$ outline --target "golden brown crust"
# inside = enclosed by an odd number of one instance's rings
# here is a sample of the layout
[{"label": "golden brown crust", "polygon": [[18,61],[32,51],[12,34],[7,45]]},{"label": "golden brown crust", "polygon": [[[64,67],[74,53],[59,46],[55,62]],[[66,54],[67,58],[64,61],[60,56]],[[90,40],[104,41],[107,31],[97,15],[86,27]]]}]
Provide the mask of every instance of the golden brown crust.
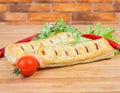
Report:
[{"label": "golden brown crust", "polygon": [[[86,60],[91,60],[97,58],[96,60],[100,59],[99,58],[98,59],[99,55],[101,60],[102,59],[104,59],[104,54],[105,55],[107,54],[109,55],[105,57],[106,58],[110,58],[108,57],[114,56],[113,48],[111,47],[107,41],[103,38],[102,39],[91,41],[84,43],[71,46],[63,46],[65,47],[57,46],[41,46],[38,50],[36,54],[36,56],[40,62],[40,67],[44,68],[45,67],[51,67],[51,66],[53,67],[57,65],[57,66],[61,66],[61,65],[63,66],[72,64],[76,64],[76,62],[79,63],[90,62]],[[101,57],[102,55],[103,57],[103,58]],[[110,52],[110,56],[109,54]]]},{"label": "golden brown crust", "polygon": [[46,39],[42,39],[38,41],[33,41],[26,43],[15,44],[11,44],[7,46],[6,45],[5,51],[5,55],[8,60],[11,64],[16,64],[16,60],[25,55],[34,55],[36,51],[37,51],[39,47],[43,45],[45,46],[49,46],[59,44],[65,44],[74,43],[75,40],[71,33],[70,33],[63,32],[59,33]]}]

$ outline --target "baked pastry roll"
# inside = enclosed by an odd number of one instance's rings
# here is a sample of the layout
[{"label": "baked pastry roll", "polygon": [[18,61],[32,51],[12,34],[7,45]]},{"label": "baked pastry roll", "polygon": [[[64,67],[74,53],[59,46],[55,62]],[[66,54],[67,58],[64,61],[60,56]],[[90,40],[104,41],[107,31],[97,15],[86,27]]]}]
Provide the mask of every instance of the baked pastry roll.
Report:
[{"label": "baked pastry roll", "polygon": [[11,64],[15,65],[17,60],[18,59],[23,56],[26,55],[35,55],[35,53],[38,49],[40,46],[50,46],[60,44],[65,44],[63,45],[67,44],[71,44],[74,43],[75,40],[72,34],[68,32],[62,32],[60,33],[59,33],[46,39],[42,39],[38,41],[33,41],[26,43],[12,44],[11,44],[7,46],[6,46],[5,50],[5,54],[4,54],[5,56]]},{"label": "baked pastry roll", "polygon": [[113,56],[114,56],[114,50],[104,38],[96,40],[95,40],[80,44],[78,44],[71,46],[40,46],[40,47],[36,53],[36,58],[39,60],[40,68],[53,67],[65,66],[70,65],[81,63],[85,63],[99,60],[109,58]]}]

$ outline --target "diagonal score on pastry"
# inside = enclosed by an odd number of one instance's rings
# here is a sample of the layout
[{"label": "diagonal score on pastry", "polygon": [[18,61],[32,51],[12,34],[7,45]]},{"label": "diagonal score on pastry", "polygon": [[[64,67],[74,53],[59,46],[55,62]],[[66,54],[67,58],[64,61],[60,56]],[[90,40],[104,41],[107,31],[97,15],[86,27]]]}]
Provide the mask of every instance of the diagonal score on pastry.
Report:
[{"label": "diagonal score on pastry", "polygon": [[99,60],[103,59],[110,58],[113,56],[114,56],[114,50],[104,38],[102,38],[97,40],[86,42],[87,43],[78,44],[71,46],[63,46],[65,47],[57,46],[41,46],[36,53],[36,57],[39,61],[40,66],[41,68],[52,67],[64,66],[76,64],[81,63],[85,63]]},{"label": "diagonal score on pastry", "polygon": [[40,46],[48,46],[60,44],[65,44],[63,45],[67,44],[71,44],[74,43],[75,40],[72,34],[68,32],[63,32],[59,33],[46,39],[42,39],[38,41],[33,41],[26,43],[12,44],[11,44],[7,46],[6,46],[5,50],[5,54],[4,54],[5,56],[11,64],[15,65],[17,61],[17,59],[18,59],[23,56],[26,55],[34,55],[36,51],[37,51]]}]

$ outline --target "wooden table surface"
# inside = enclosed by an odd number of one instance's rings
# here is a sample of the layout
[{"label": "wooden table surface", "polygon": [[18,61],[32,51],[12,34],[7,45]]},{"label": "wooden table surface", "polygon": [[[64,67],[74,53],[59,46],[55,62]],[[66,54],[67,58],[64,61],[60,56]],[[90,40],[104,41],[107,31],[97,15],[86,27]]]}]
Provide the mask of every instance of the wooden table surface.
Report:
[{"label": "wooden table surface", "polygon": [[[8,61],[3,57],[4,58],[0,58],[0,93],[44,93],[42,92],[51,93],[69,93],[67,92],[76,93],[120,93],[120,55],[118,55],[112,58],[112,59],[95,62],[86,64],[81,64],[72,66],[57,68],[44,69],[40,69],[37,71],[32,76],[25,78],[15,76],[17,75],[12,74],[14,67],[8,63]],[[11,26],[13,27],[7,26],[4,26],[0,27],[0,47],[10,44],[18,40],[33,34],[40,32],[41,27],[39,26],[15,26],[17,27]],[[118,25],[114,26],[111,26],[117,31],[113,34],[120,39],[120,29]],[[79,25],[81,26],[76,26],[82,30],[86,28],[88,26]]]}]

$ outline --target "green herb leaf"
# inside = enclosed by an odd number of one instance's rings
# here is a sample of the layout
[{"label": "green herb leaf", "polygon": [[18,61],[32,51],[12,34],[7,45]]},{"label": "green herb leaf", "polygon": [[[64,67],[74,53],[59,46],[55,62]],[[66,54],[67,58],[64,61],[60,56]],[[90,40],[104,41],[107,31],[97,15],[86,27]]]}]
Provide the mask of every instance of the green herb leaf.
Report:
[{"label": "green herb leaf", "polygon": [[42,30],[39,36],[35,38],[31,39],[33,40],[37,40],[47,38],[60,32],[71,32],[73,35],[77,43],[79,41],[80,37],[80,32],[77,30],[79,29],[77,29],[70,24],[66,24],[63,20],[64,19],[58,19],[57,22],[53,22],[47,23],[42,27]]}]

